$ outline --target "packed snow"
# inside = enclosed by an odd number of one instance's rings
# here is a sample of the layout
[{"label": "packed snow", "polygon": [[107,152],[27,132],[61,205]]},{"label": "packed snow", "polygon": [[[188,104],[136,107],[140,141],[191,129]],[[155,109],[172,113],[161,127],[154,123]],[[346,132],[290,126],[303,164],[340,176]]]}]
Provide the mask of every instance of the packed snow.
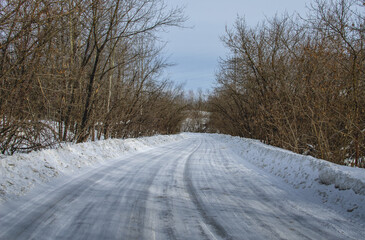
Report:
[{"label": "packed snow", "polygon": [[365,220],[365,169],[338,165],[309,156],[301,155],[279,148],[264,144],[257,140],[234,137],[226,135],[215,135],[215,137],[229,144],[233,150],[245,160],[261,168],[265,171],[281,178],[296,189],[306,192],[306,195],[312,195],[320,198],[323,203],[329,206],[346,211],[354,217],[359,217]]},{"label": "packed snow", "polygon": [[27,154],[15,154],[11,156],[0,155],[0,203],[17,197],[23,195],[36,186],[46,183],[56,177],[61,176],[73,175],[79,173],[87,167],[95,167],[99,166],[128,153],[139,151],[144,151],[150,149],[151,147],[183,139],[185,135],[157,135],[157,136],[126,139],[112,139],[76,144],[63,144],[60,148],[37,151]]},{"label": "packed snow", "polygon": [[[45,239],[45,236],[55,238],[119,239],[124,237],[130,239],[239,239],[243,236],[248,239],[361,239],[365,234],[365,169],[341,166],[267,145],[255,140],[216,134],[203,134],[184,133],[177,135],[121,140],[108,140],[78,144],[65,144],[62,148],[5,157],[0,160],[0,179],[1,199],[5,201],[24,194],[39,184],[38,191],[20,197],[14,202],[6,201],[0,208],[0,239],[16,238],[21,239]],[[60,181],[50,181],[56,178]]]}]

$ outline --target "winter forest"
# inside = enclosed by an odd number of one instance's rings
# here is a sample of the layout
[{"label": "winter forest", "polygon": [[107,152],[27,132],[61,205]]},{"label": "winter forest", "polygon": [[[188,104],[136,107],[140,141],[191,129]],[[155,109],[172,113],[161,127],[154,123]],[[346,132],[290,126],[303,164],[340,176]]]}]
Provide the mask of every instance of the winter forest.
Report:
[{"label": "winter forest", "polygon": [[361,0],[313,0],[309,5],[305,16],[278,13],[276,17],[264,20],[253,27],[247,25],[244,18],[238,17],[235,24],[226,28],[226,33],[220,37],[230,54],[221,57],[219,70],[216,76],[216,87],[208,93],[189,93],[172,79],[164,79],[162,73],[170,64],[163,53],[164,43],[160,41],[159,34],[171,27],[183,27],[186,19],[183,8],[169,8],[163,0],[0,0],[0,150],[3,155],[31,151],[58,146],[62,142],[82,142],[100,139],[136,137],[159,134],[173,134],[184,130],[200,132],[220,133],[256,139],[269,144],[336,163],[364,167],[365,159],[365,2]]}]

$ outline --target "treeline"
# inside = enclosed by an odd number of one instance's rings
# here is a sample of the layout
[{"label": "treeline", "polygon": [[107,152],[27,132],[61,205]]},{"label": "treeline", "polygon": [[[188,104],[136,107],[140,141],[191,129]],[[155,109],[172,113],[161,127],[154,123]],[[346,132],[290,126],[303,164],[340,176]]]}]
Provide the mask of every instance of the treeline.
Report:
[{"label": "treeline", "polygon": [[183,116],[182,112],[184,107],[182,90],[168,82],[159,80],[162,70],[168,65],[162,55],[157,33],[167,27],[180,26],[185,19],[180,8],[168,9],[163,0],[31,0],[0,0],[0,151],[4,154],[11,154],[18,151],[29,151],[56,144],[62,141],[84,142],[88,139],[118,137],[133,137],[158,133],[173,133],[179,130],[179,124]]},{"label": "treeline", "polygon": [[270,19],[254,27],[249,27],[243,19],[238,19],[232,29],[228,29],[222,40],[231,53],[221,61],[220,70],[217,76],[218,86],[209,100],[211,108],[211,127],[223,133],[259,139],[267,143],[288,149],[300,153],[308,154],[344,165],[349,158],[355,166],[364,166],[365,158],[365,27],[365,2],[357,0],[316,0],[309,7],[307,17],[282,16]]},{"label": "treeline", "polygon": [[209,125],[209,119],[210,115],[209,111],[209,107],[207,103],[207,95],[203,93],[202,89],[199,89],[195,92],[191,90],[187,93],[189,94],[185,96],[186,102],[185,118],[181,125],[180,131],[185,132],[198,132],[203,133],[210,132]]}]

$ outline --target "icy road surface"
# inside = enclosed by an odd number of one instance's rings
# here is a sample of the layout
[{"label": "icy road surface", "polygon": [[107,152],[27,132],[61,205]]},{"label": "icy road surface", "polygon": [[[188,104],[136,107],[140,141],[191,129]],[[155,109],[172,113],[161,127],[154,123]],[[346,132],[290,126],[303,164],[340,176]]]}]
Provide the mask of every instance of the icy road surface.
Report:
[{"label": "icy road surface", "polygon": [[20,200],[0,206],[0,239],[160,239],[315,239],[364,239],[365,230],[360,224],[326,207],[287,184],[281,179],[267,173],[234,154],[229,145],[208,135],[199,135],[191,138],[154,148],[143,152],[130,154],[101,167],[91,170],[71,179],[62,178],[33,192]]}]

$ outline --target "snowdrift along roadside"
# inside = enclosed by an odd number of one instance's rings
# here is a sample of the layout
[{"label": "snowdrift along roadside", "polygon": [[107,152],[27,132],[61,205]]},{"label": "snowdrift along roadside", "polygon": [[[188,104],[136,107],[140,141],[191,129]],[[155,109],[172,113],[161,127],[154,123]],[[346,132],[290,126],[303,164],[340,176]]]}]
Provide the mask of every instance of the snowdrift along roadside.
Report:
[{"label": "snowdrift along roadside", "polygon": [[339,165],[323,160],[308,156],[298,154],[279,148],[264,144],[257,140],[248,139],[226,135],[218,135],[217,133],[216,138],[228,144],[232,150],[236,152],[242,159],[251,163],[264,170],[281,178],[287,183],[298,189],[302,190],[320,197],[323,203],[339,206],[348,212],[352,212],[362,218],[365,217],[365,169],[355,168]]},{"label": "snowdrift along roadside", "polygon": [[61,147],[57,149],[51,149],[34,152],[27,154],[15,154],[11,156],[3,156],[0,159],[0,203],[24,194],[37,185],[48,182],[52,179],[60,175],[67,175],[81,170],[85,167],[105,163],[122,155],[131,152],[146,150],[151,147],[184,139],[186,135],[179,135],[160,135],[149,137],[126,139],[112,139],[76,144],[65,144]]},{"label": "snowdrift along roadside", "polygon": [[285,179],[296,187],[300,187],[304,188],[312,186],[313,182],[318,182],[327,185],[333,185],[340,190],[348,190],[352,189],[355,193],[360,194],[365,196],[365,173],[364,169],[355,168],[339,165],[309,156],[301,155],[279,148],[263,144],[260,141],[240,138],[231,138],[235,140],[235,143],[241,143],[239,150],[240,155],[248,155],[252,157],[251,162]]}]

